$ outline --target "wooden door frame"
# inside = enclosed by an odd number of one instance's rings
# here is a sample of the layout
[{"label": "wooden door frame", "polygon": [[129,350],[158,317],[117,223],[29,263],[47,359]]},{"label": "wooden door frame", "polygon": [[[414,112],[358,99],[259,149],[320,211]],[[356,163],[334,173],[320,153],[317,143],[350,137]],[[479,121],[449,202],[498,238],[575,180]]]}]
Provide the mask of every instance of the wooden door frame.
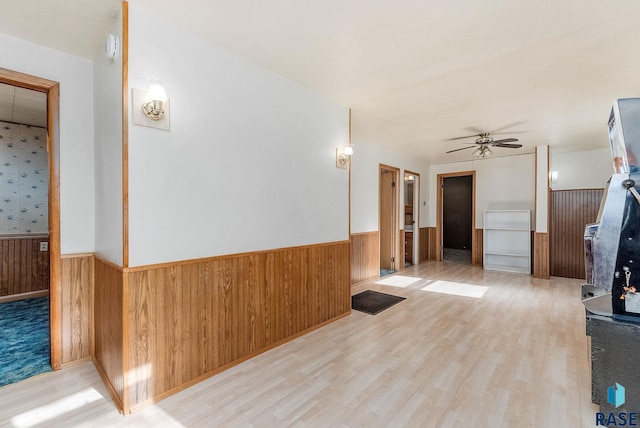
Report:
[{"label": "wooden door frame", "polygon": [[[414,213],[413,240],[414,241],[413,248],[413,265],[416,265],[420,263],[419,256],[420,247],[419,240],[419,232],[420,228],[419,223],[420,203],[420,174],[416,172],[409,170],[404,170],[404,175],[409,174],[418,177],[417,187],[414,180],[414,200],[413,209]],[[416,198],[415,196],[419,196]]]},{"label": "wooden door frame", "polygon": [[436,261],[442,261],[443,237],[442,229],[443,213],[443,184],[445,178],[472,176],[472,221],[471,228],[472,250],[472,264],[475,265],[475,261],[473,255],[476,254],[476,235],[475,231],[476,225],[476,172],[475,171],[467,171],[438,174],[436,179],[437,187],[437,212],[436,235],[436,244],[438,248],[436,250]]},{"label": "wooden door frame", "polygon": [[[401,247],[399,228],[399,202],[398,200],[400,192],[396,190],[395,196],[393,199],[393,206],[392,210],[394,211],[395,219],[395,223],[392,232],[392,240],[395,240],[395,248],[393,253],[395,270],[398,271],[397,265],[400,263],[400,245]],[[378,179],[378,231],[381,236],[381,230],[380,211],[381,205],[380,196],[381,182],[380,178],[383,170],[391,171],[393,173],[396,184],[396,189],[398,188],[397,183],[399,181],[400,173],[400,168],[395,167],[383,164],[379,164]],[[378,242],[379,250],[379,255],[381,251],[380,241]]]},{"label": "wooden door frame", "polygon": [[59,166],[60,162],[59,113],[59,100],[60,96],[59,83],[54,81],[6,69],[0,67],[0,83],[47,93],[47,123],[49,162],[49,237],[50,279],[49,289],[50,307],[50,350],[51,366],[53,370],[59,370],[61,366],[62,342],[61,321],[62,305],[61,296],[62,292],[61,279],[60,211],[60,173]]}]

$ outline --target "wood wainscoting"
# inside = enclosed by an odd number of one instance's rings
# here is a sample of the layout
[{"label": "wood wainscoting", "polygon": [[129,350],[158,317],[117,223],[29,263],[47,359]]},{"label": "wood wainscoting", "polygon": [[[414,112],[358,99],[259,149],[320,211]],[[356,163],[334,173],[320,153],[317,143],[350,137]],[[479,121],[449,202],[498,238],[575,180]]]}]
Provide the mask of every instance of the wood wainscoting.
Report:
[{"label": "wood wainscoting", "polygon": [[533,275],[535,278],[548,279],[550,278],[550,255],[549,250],[550,248],[549,233],[533,233],[534,237],[533,244]]},{"label": "wood wainscoting", "polygon": [[567,190],[551,191],[550,213],[549,242],[550,275],[563,277],[585,279],[584,252],[584,232],[586,224],[595,223],[604,189],[578,189],[576,190]]},{"label": "wood wainscoting", "polygon": [[366,280],[380,276],[380,257],[379,253],[380,247],[379,231],[351,234],[351,284],[357,283]]},{"label": "wood wainscoting", "polygon": [[65,255],[61,256],[62,300],[61,323],[62,332],[61,337],[62,352],[61,356],[63,365],[80,360],[90,358],[93,353],[93,304],[94,254],[81,254],[79,255]]},{"label": "wood wainscoting", "polygon": [[338,242],[233,255],[139,267],[121,268],[96,259],[95,310],[95,356],[96,364],[120,410],[127,414],[167,397],[223,370],[298,336],[349,314],[351,305],[350,270],[349,261],[350,241]]},{"label": "wood wainscoting", "polygon": [[475,245],[473,249],[472,260],[472,265],[483,266],[483,251],[484,253],[483,246],[483,229],[477,229],[477,227],[474,231],[475,237]]},{"label": "wood wainscoting", "polygon": [[430,260],[436,260],[436,254],[437,250],[436,245],[436,228],[434,227],[419,228],[419,262]]},{"label": "wood wainscoting", "polygon": [[124,323],[124,286],[125,276],[122,268],[106,260],[96,257],[95,264],[94,307],[94,352],[93,356],[94,362],[109,392],[120,411],[124,412],[126,400],[125,393],[124,367],[125,351],[123,344],[125,328]]},{"label": "wood wainscoting", "polygon": [[40,243],[45,242],[48,249],[49,241],[49,235],[8,235],[0,236],[0,297],[35,292],[49,289],[50,271],[50,250],[40,251]]}]

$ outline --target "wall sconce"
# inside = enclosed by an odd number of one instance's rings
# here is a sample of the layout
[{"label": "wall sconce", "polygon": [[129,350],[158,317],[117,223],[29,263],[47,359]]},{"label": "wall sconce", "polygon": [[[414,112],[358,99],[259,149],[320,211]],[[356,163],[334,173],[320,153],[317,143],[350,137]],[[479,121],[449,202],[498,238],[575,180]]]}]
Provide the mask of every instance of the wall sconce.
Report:
[{"label": "wall sconce", "polygon": [[550,176],[550,182],[552,183],[556,183],[558,180],[558,171],[550,171],[549,178]]},{"label": "wall sconce", "polygon": [[133,89],[133,124],[166,130],[169,130],[170,123],[169,118],[170,109],[169,108],[170,104],[164,87],[159,81],[150,81],[148,91],[144,91],[139,89]]},{"label": "wall sconce", "polygon": [[145,102],[142,106],[143,112],[147,118],[156,121],[161,119],[164,117],[164,113],[163,104],[167,101],[167,97],[166,92],[163,86],[157,83],[152,83],[149,87],[148,93],[149,101]]},{"label": "wall sconce", "polygon": [[349,109],[349,122],[348,141],[348,145],[341,148],[336,148],[336,167],[341,168],[347,169],[349,167],[351,158],[354,152],[353,147],[351,140],[351,109]]}]

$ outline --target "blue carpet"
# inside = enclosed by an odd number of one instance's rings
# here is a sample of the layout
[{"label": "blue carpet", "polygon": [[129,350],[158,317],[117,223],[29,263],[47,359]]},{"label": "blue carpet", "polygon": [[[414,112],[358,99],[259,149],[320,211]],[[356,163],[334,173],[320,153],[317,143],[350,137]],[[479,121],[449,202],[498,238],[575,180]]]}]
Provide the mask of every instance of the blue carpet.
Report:
[{"label": "blue carpet", "polygon": [[0,304],[0,387],[17,382],[38,374],[51,371],[50,360],[49,325],[49,297],[40,297]]},{"label": "blue carpet", "polygon": [[392,274],[397,272],[396,270],[392,270],[382,269],[381,267],[380,272],[380,277]]}]

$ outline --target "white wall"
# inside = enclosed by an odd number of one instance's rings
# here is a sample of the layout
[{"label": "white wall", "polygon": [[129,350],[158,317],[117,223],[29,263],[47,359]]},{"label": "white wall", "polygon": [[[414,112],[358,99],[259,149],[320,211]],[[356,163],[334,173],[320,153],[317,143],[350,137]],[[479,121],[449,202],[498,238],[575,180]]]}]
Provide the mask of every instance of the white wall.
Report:
[{"label": "white wall", "polygon": [[558,171],[558,182],[550,184],[552,190],[585,189],[604,188],[608,180],[613,173],[613,163],[610,148],[601,149],[577,152],[551,153],[550,158],[550,171]]},{"label": "white wall", "polygon": [[130,87],[146,89],[149,77],[164,80],[171,103],[170,132],[129,124],[130,265],[134,266],[258,250],[348,240],[348,171],[335,167],[335,147],[345,144],[348,134],[348,110],[324,99],[304,88],[177,27],[159,20],[132,4],[129,11],[129,77]]},{"label": "white wall", "polygon": [[[419,224],[415,227],[426,227],[428,223],[428,212],[424,204],[428,199],[429,185],[428,166],[411,158],[387,151],[358,140],[354,138],[354,154],[352,159],[351,182],[351,233],[360,233],[378,230],[378,213],[379,183],[378,173],[380,164],[400,168],[400,180],[403,180],[404,170],[409,170],[420,174],[420,196],[419,201],[414,201],[414,206],[420,206]],[[404,201],[404,186],[400,185],[399,201]],[[401,228],[404,216],[400,215]],[[358,113],[354,112],[354,116]]]},{"label": "white wall", "polygon": [[535,172],[535,156],[531,154],[501,157],[430,166],[429,187],[430,191],[429,198],[429,227],[435,227],[437,219],[436,215],[437,205],[437,175],[451,172],[476,171],[476,228],[483,228],[483,211],[495,209],[528,209],[534,212],[535,206],[534,186]]},{"label": "white wall", "polygon": [[61,250],[63,254],[90,252],[94,251],[94,217],[93,130],[93,112],[92,65],[91,61],[44,47],[0,33],[0,67],[60,82],[60,194],[61,228]]},{"label": "white wall", "polygon": [[[93,61],[94,91],[95,133],[94,137],[95,151],[95,180],[96,196],[95,205],[96,217],[95,240],[96,254],[121,266],[123,261],[122,180],[122,55],[114,62],[101,53]],[[121,37],[122,29],[121,15],[108,31]]]}]

